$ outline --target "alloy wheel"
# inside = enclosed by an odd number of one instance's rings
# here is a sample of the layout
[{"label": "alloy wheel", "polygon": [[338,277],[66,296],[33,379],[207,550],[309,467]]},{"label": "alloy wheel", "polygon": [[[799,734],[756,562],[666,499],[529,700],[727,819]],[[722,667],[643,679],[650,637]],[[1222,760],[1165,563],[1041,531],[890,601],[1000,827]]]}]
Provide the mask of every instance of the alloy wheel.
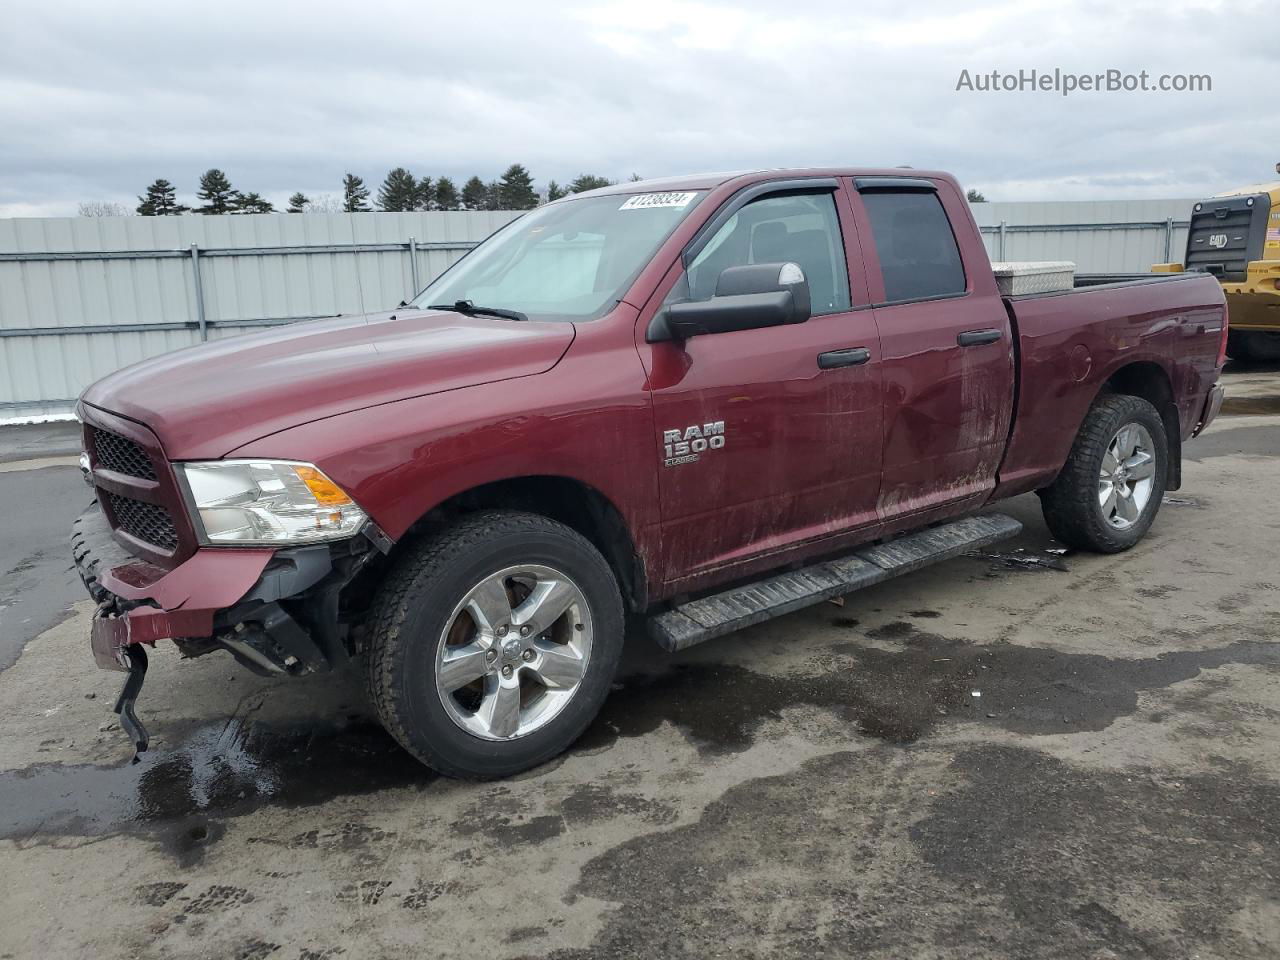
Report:
[{"label": "alloy wheel", "polygon": [[1104,519],[1112,526],[1120,530],[1127,529],[1137,522],[1150,501],[1155,483],[1156,460],[1155,445],[1147,428],[1140,423],[1133,422],[1122,425],[1112,439],[1102,459],[1098,488],[1098,501]]},{"label": "alloy wheel", "polygon": [[435,679],[438,695],[455,725],[484,740],[510,740],[528,735],[545,726],[566,707],[581,686],[590,656],[593,631],[589,606],[581,589],[565,574],[548,566],[529,564],[505,568],[481,580],[464,597],[452,613],[437,646]]}]

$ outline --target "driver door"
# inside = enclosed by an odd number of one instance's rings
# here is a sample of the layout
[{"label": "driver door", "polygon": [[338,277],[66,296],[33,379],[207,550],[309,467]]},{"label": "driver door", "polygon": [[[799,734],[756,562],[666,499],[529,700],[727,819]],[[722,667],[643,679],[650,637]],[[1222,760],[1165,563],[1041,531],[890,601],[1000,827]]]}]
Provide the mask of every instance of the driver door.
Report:
[{"label": "driver door", "polygon": [[[733,574],[728,568],[761,554],[777,554],[797,544],[876,523],[881,466],[881,382],[879,341],[860,270],[850,283],[848,262],[859,263],[850,210],[838,188],[761,195],[739,209],[707,242],[686,271],[678,265],[668,277],[664,303],[711,297],[722,269],[753,263],[795,262],[809,282],[813,316],[804,323],[639,344],[650,380],[659,460],[663,572],[671,589],[685,589]],[[651,303],[640,328],[659,307]]]}]

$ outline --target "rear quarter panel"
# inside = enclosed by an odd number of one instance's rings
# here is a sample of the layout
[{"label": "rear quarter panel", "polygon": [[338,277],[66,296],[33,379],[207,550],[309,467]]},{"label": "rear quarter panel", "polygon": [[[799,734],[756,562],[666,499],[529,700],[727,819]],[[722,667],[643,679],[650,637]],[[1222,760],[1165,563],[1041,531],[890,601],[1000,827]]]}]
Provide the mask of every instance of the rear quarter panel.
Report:
[{"label": "rear quarter panel", "polygon": [[1014,317],[1019,343],[1020,381],[1014,425],[994,497],[1007,497],[1049,484],[1062,468],[1084,416],[1110,377],[1132,363],[1153,363],[1166,373],[1178,413],[1181,436],[1186,440],[1195,428],[1209,388],[1217,381],[1220,331],[1226,320],[1222,287],[1212,276],[1202,275],[1161,282],[1143,282],[1113,287],[1084,288],[1064,294],[1016,298],[1006,301]]}]

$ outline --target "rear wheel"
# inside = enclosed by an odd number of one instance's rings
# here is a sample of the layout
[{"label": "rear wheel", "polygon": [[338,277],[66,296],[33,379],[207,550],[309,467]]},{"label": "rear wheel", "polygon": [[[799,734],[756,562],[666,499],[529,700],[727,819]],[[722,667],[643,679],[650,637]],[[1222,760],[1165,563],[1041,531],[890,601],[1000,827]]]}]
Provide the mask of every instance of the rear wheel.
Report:
[{"label": "rear wheel", "polygon": [[492,512],[470,517],[404,556],[382,587],[372,617],[366,672],[370,695],[386,728],[415,756],[444,774],[477,779],[505,776],[534,766],[565,750],[595,717],[609,689],[623,644],[623,612],[616,581],[601,554],[577,532],[544,517],[524,513]]},{"label": "rear wheel", "polygon": [[1072,547],[1113,554],[1131,547],[1145,535],[1158,511],[1166,487],[1169,457],[1167,436],[1161,416],[1149,402],[1134,396],[1114,395],[1098,399],[1086,416],[1067,461],[1055,482],[1040,493],[1047,525],[1057,540]]}]

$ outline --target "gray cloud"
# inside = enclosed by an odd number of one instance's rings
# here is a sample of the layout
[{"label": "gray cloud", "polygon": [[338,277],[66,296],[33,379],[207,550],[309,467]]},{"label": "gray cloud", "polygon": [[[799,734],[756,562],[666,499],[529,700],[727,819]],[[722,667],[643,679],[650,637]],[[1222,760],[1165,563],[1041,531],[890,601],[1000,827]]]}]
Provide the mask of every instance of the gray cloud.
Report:
[{"label": "gray cloud", "polygon": [[[169,178],[190,201],[200,171],[219,165],[238,186],[281,202],[293,191],[332,192],[347,169],[374,185],[395,164],[431,175],[495,177],[511,161],[529,165],[540,185],[587,171],[618,177],[782,165],[895,164],[947,168],[994,199],[1062,199],[1193,196],[1271,178],[1280,144],[1263,136],[1263,99],[1280,66],[1274,40],[1248,24],[1264,22],[1262,0],[1140,0],[1128,3],[986,0],[961,11],[954,3],[743,3],[605,2],[558,8],[495,0],[481,6],[233,2],[214,7],[166,4],[25,4],[9,13],[0,48],[0,215],[67,215],[84,199],[129,203],[155,177]],[[957,93],[959,73],[1032,68],[1084,73],[1108,70],[1212,74],[1212,93]]]}]

